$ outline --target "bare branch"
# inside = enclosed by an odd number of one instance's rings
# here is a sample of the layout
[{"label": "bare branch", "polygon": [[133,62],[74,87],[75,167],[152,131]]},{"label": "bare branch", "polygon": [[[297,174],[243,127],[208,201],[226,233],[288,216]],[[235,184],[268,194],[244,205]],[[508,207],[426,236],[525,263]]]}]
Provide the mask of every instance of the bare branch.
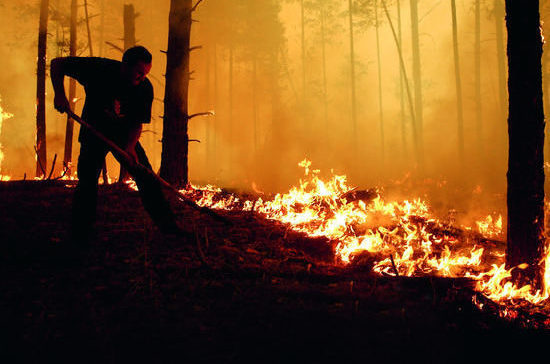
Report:
[{"label": "bare branch", "polygon": [[191,10],[192,12],[196,10],[199,5],[203,0],[198,0],[196,4],[193,6]]},{"label": "bare branch", "polygon": [[121,52],[122,53],[125,51],[120,47],[111,42],[107,41],[105,43],[115,49]]},{"label": "bare branch", "polygon": [[202,112],[193,114],[188,116],[187,119],[189,120],[195,117],[202,116],[214,116],[215,114],[215,112],[213,111],[209,111],[205,112]]},{"label": "bare branch", "polygon": [[200,140],[196,139],[190,139],[188,140],[189,144],[191,142],[196,142],[200,143]]},{"label": "bare branch", "polygon": [[57,158],[57,154],[55,154],[53,160],[51,169],[49,174],[47,180],[50,180],[52,176],[55,166],[55,165]]},{"label": "bare branch", "polygon": [[202,46],[194,46],[189,48],[189,52],[193,51],[194,50],[202,49]]}]

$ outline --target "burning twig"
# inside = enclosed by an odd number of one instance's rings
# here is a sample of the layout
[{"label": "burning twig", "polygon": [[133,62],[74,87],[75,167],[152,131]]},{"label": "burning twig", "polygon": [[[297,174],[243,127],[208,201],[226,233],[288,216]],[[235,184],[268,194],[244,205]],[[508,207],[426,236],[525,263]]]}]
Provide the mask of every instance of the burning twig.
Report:
[{"label": "burning twig", "polygon": [[57,154],[55,154],[53,160],[51,169],[49,174],[47,180],[51,180],[52,175],[54,170],[57,158]]},{"label": "burning twig", "polygon": [[54,180],[56,180],[63,179],[67,173],[70,169],[66,162],[64,162],[64,165],[62,173],[59,177],[54,178]]},{"label": "burning twig", "polygon": [[394,261],[393,254],[390,254],[390,258],[393,270],[394,270],[396,277],[399,277],[399,273],[396,266]]}]

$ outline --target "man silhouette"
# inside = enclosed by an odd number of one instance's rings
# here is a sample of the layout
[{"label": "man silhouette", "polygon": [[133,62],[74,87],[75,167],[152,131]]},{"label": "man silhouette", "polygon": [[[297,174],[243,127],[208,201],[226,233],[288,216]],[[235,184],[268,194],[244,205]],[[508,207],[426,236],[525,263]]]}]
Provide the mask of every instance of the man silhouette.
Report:
[{"label": "man silhouette", "polygon": [[[62,113],[70,110],[70,104],[66,96],[63,82],[65,76],[72,77],[84,86],[86,94],[85,104],[82,113],[82,119],[120,147],[130,156],[130,163],[126,166],[137,185],[144,207],[160,230],[166,233],[176,234],[184,233],[178,226],[168,203],[162,191],[160,183],[152,176],[137,169],[138,163],[151,168],[145,152],[139,141],[142,129],[142,124],[150,122],[153,97],[153,88],[147,77],[152,65],[152,56],[146,48],[137,45],[125,51],[121,62],[105,58],[91,57],[62,57],[53,59],[51,63],[51,78],[55,93],[54,102],[55,109]],[[77,169],[78,183],[74,193],[72,223],[72,233],[74,239],[87,241],[90,237],[96,217],[98,180],[106,155],[109,151],[108,146],[83,126],[78,137],[81,145]],[[120,161],[122,157],[112,153]]]}]

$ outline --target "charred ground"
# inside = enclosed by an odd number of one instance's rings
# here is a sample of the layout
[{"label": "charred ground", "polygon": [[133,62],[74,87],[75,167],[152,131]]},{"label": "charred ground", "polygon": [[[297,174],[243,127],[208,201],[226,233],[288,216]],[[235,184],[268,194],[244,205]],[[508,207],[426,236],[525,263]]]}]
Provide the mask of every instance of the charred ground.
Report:
[{"label": "charred ground", "polygon": [[100,186],[98,232],[89,249],[83,253],[70,249],[67,236],[72,190],[62,181],[16,181],[0,183],[0,356],[10,362],[144,362],[265,363],[422,362],[426,363],[511,361],[516,353],[526,360],[549,339],[548,331],[524,328],[525,323],[504,321],[494,314],[488,301],[484,313],[472,306],[472,283],[462,279],[381,277],[371,272],[368,255],[357,264],[344,267],[334,263],[332,251],[334,243],[293,232],[280,223],[266,220],[251,212],[224,213],[233,223],[230,227],[172,201],[181,223],[193,234],[187,238],[163,235],[154,227],[141,206],[138,193],[116,185]]}]

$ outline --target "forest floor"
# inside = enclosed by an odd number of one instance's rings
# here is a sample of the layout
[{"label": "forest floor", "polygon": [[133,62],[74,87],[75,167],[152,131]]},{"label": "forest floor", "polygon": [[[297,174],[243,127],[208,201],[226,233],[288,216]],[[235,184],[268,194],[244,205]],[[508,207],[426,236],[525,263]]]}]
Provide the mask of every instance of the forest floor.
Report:
[{"label": "forest floor", "polygon": [[69,249],[68,234],[72,188],[60,181],[16,181],[0,183],[0,361],[4,363],[66,362],[77,363],[244,363],[391,363],[420,362],[424,363],[503,362],[536,358],[550,338],[549,330],[524,328],[522,324],[501,319],[492,312],[478,310],[472,303],[472,283],[463,279],[384,277],[373,273],[367,264],[342,266],[333,261],[333,243],[319,238],[314,239],[291,231],[283,224],[265,219],[250,212],[225,212],[234,225],[227,226],[174,201],[173,205],[183,226],[197,237],[185,238],[163,235],[153,225],[143,209],[137,192],[115,185],[100,187],[97,233],[89,249],[80,254]]}]

